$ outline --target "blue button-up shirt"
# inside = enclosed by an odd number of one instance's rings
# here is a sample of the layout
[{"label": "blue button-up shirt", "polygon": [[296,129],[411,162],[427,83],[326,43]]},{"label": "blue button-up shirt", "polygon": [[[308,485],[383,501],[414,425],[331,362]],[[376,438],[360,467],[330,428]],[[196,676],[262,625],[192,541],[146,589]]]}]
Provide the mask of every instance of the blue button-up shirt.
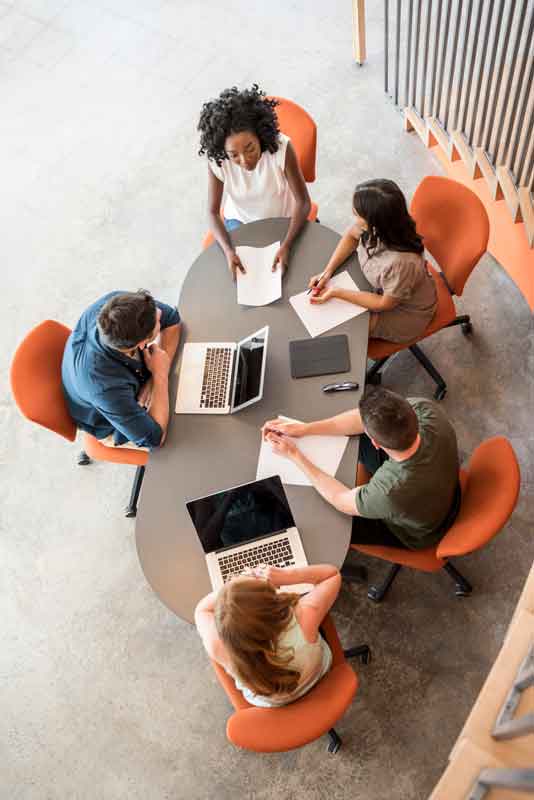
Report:
[{"label": "blue button-up shirt", "polygon": [[[161,443],[162,428],[136,400],[142,386],[152,376],[141,356],[141,360],[129,357],[119,351],[101,343],[97,326],[97,320],[100,310],[112,296],[123,293],[118,291],[107,294],[89,307],[81,317],[66,344],[62,364],[62,380],[64,393],[70,413],[78,427],[99,439],[103,439],[113,433],[116,446],[131,441],[141,447],[155,448]],[[162,311],[160,323],[162,330],[181,321],[177,309],[156,300],[156,305]]]}]

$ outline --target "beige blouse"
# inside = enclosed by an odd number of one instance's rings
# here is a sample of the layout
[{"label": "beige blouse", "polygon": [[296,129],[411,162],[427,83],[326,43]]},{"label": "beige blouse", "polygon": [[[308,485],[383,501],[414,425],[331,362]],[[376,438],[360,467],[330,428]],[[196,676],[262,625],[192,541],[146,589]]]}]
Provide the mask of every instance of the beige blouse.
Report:
[{"label": "beige blouse", "polygon": [[424,255],[411,252],[389,251],[380,244],[370,258],[364,246],[360,243],[357,251],[360,265],[365,276],[376,292],[389,295],[400,300],[399,305],[390,311],[378,312],[378,320],[372,337],[399,343],[409,342],[421,335],[433,318],[437,305],[437,293],[434,280],[426,266]]}]

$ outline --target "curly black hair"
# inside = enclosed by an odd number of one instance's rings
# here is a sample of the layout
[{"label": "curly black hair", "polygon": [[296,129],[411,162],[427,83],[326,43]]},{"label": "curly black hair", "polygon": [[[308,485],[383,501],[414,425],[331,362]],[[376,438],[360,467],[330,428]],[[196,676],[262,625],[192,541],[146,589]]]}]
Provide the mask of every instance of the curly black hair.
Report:
[{"label": "curly black hair", "polygon": [[236,86],[223,90],[217,99],[209,101],[203,105],[197,129],[201,132],[199,155],[205,155],[219,166],[228,157],[224,148],[227,137],[232,133],[251,131],[258,137],[262,152],[277,153],[279,132],[278,120],[274,109],[279,104],[277,100],[267,98],[265,93],[255,83],[250,89],[238,90]]}]

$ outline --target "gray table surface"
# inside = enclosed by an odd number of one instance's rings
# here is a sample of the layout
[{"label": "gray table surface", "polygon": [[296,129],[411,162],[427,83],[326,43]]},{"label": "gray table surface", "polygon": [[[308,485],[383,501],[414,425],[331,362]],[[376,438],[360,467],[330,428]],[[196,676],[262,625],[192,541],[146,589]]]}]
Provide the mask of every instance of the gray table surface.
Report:
[{"label": "gray table surface", "polygon": [[[293,247],[290,264],[282,283],[283,298],[268,306],[246,307],[237,305],[236,288],[228,272],[224,256],[218,245],[213,245],[197,258],[186,277],[178,306],[184,325],[183,341],[237,341],[265,325],[270,325],[264,399],[234,415],[175,415],[174,408],[181,354],[180,348],[170,381],[171,415],[165,446],[151,453],[142,488],[136,523],[136,540],[139,559],[148,582],[165,605],[184,620],[192,621],[196,603],[211,590],[204,554],[185,506],[186,501],[255,480],[262,423],[281,414],[306,421],[330,416],[356,406],[364,386],[368,332],[368,314],[361,315],[325,334],[348,334],[351,364],[350,373],[295,380],[290,377],[289,340],[309,338],[306,330],[287,299],[306,288],[310,276],[322,270],[340,238],[338,234],[318,223],[307,223]],[[285,490],[310,563],[330,563],[341,567],[350,544],[351,518],[336,511],[311,487],[286,485]],[[268,219],[245,225],[231,234],[234,244],[264,246],[284,238],[289,223],[286,219]],[[350,440],[336,476],[347,485],[353,486],[359,441],[355,438]],[[325,395],[321,390],[323,384],[337,379],[358,381],[359,391]],[[345,265],[360,288],[368,288],[355,256]]]}]

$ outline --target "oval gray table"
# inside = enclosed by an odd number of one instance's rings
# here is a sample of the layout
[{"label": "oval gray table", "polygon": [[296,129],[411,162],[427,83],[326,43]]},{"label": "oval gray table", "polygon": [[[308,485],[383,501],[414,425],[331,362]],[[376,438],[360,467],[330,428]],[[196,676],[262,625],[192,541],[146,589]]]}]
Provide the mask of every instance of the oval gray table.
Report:
[{"label": "oval gray table", "polygon": [[[351,369],[348,373],[295,380],[290,377],[289,340],[308,338],[308,333],[288,301],[289,296],[305,290],[310,276],[322,270],[340,237],[337,233],[317,223],[307,223],[293,248],[290,265],[283,281],[283,298],[265,307],[242,307],[237,304],[236,287],[230,277],[222,251],[215,244],[201,254],[193,264],[184,283],[178,307],[184,323],[183,341],[237,341],[268,323],[270,330],[264,394],[262,401],[234,415],[176,415],[174,411],[181,352],[177,357],[170,383],[171,416],[165,447],[151,453],[144,480],[136,523],[136,541],[140,562],[147,581],[165,605],[180,617],[192,622],[195,605],[211,588],[204,555],[185,505],[186,501],[255,480],[260,443],[260,425],[279,414],[307,421],[334,415],[357,405],[364,384],[368,333],[368,314],[362,314],[328,333],[346,333],[349,338]],[[285,485],[285,490],[310,563],[343,564],[350,542],[351,518],[336,511],[311,487]],[[271,219],[244,225],[232,234],[234,244],[265,246],[284,237],[289,221],[282,219]],[[358,440],[353,438],[348,445],[336,476],[347,485],[354,485]],[[358,381],[360,391],[325,395],[321,386],[337,379]],[[356,257],[345,265],[361,289],[368,286],[361,273]]]}]

